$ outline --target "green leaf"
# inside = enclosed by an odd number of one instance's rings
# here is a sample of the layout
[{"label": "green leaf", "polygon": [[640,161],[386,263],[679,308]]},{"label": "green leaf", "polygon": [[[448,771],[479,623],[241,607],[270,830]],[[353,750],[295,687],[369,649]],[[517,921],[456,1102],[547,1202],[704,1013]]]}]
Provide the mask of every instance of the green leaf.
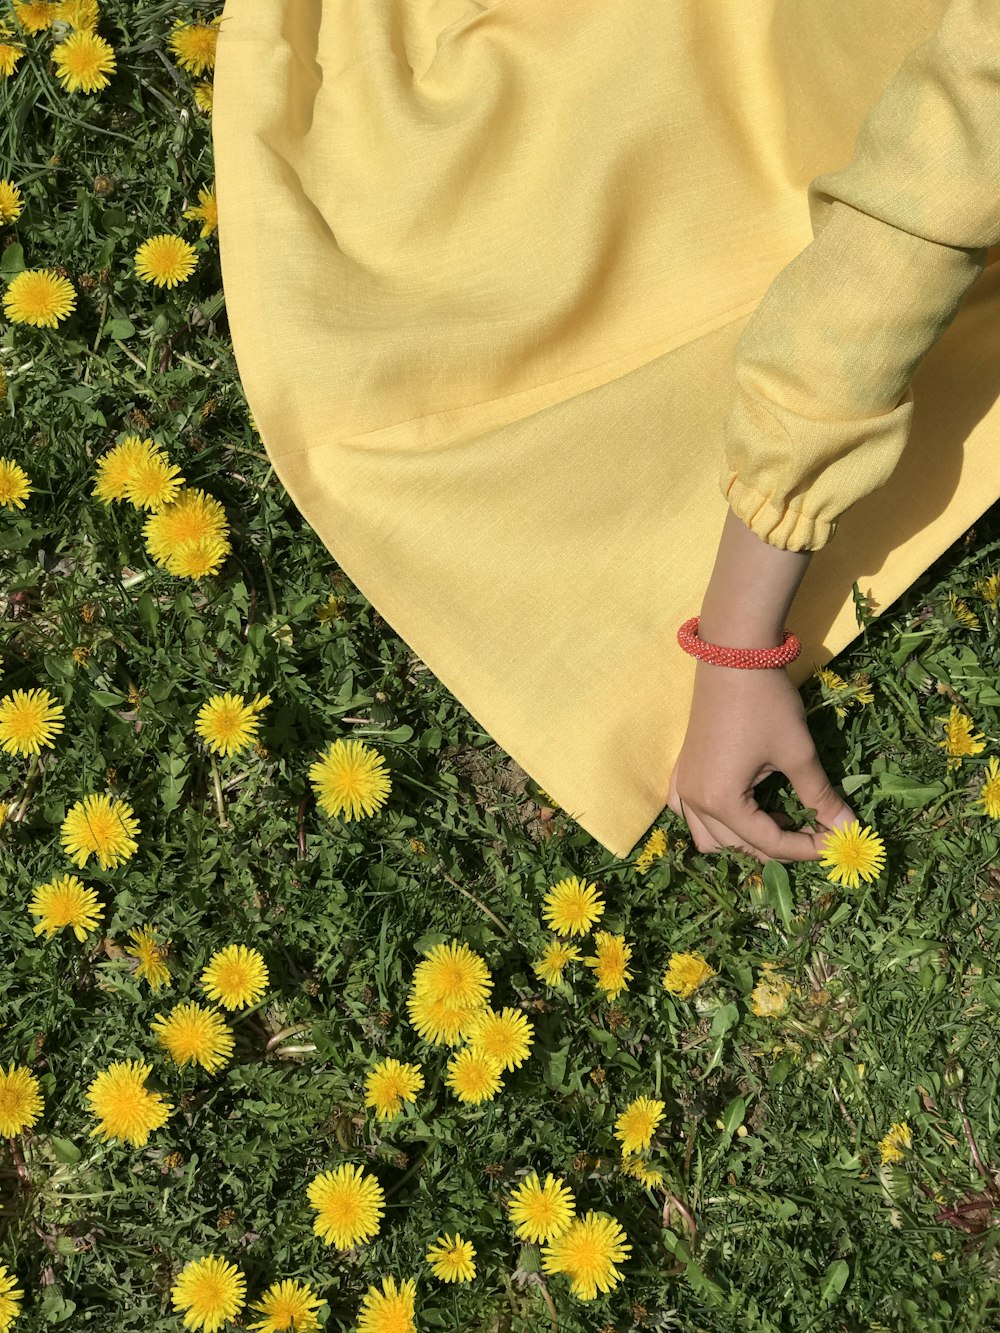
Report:
[{"label": "green leaf", "polygon": [[157,629],[159,618],[159,611],[153,599],[148,592],[144,592],[138,599],[137,608],[139,619],[147,629],[153,632]]},{"label": "green leaf", "polygon": [[119,707],[128,702],[126,696],[111,692],[100,690],[93,690],[90,695],[97,703],[105,707]]},{"label": "green leaf", "polygon": [[22,245],[17,242],[13,242],[4,249],[0,262],[0,276],[8,279],[25,270],[24,254]]},{"label": "green leaf", "polygon": [[78,1163],[82,1155],[80,1149],[70,1140],[58,1137],[54,1137],[50,1140],[54,1156],[61,1162],[71,1165]]},{"label": "green leaf", "polygon": [[734,1003],[729,1003],[721,1006],[714,1015],[711,1028],[713,1035],[722,1036],[732,1029],[739,1022],[739,1013],[738,1006]]},{"label": "green leaf", "polygon": [[738,1096],[730,1101],[723,1115],[723,1133],[731,1137],[744,1121],[746,1112],[746,1103],[744,1097]]},{"label": "green leaf", "polygon": [[823,1279],[820,1289],[820,1301],[832,1303],[842,1292],[848,1279],[850,1272],[849,1266],[845,1260],[837,1259],[830,1264]]},{"label": "green leaf", "polygon": [[923,784],[894,772],[887,772],[880,775],[879,782],[879,789],[883,795],[887,796],[897,805],[903,808],[916,808],[923,807],[935,798],[943,794],[945,787],[943,783]]},{"label": "green leaf", "polygon": [[792,895],[787,870],[782,862],[772,859],[764,864],[762,876],[769,895],[770,904],[777,909],[786,929],[790,927],[793,913]]},{"label": "green leaf", "polygon": [[103,334],[107,337],[123,341],[135,335],[136,330],[130,320],[124,317],[117,317],[108,320],[104,325]]}]

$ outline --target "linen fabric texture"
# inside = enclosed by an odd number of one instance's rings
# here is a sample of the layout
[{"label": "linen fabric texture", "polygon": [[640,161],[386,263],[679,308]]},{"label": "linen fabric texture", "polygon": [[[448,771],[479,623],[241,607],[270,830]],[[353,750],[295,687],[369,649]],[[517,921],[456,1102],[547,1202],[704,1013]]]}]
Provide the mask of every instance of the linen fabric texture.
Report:
[{"label": "linen fabric texture", "polygon": [[803,652],[786,670],[797,685],[857,637],[853,583],[882,611],[1000,496],[1000,292],[996,221],[996,0],[712,0],[537,3],[533,0],[226,0],[217,43],[213,123],[220,256],[233,349],[249,405],[280,484],[339,565],[395,631],[505,752],[613,856],[627,856],[661,813],[685,731],[697,664],[676,642],[677,627],[700,609],[729,505],[771,545],[816,550],[788,617]]}]

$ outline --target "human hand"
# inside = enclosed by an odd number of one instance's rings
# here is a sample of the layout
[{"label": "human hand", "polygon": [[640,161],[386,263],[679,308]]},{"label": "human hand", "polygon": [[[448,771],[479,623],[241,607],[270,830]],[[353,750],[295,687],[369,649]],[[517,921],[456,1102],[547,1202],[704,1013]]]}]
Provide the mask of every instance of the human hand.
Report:
[{"label": "human hand", "polygon": [[[685,739],[671,776],[667,806],[686,820],[697,850],[712,853],[730,845],[763,861],[818,860],[824,855],[822,845],[831,829],[853,821],[857,816],[834,790],[820,762],[806,722],[803,701],[784,668],[738,669],[699,660]],[[789,831],[790,819],[782,813],[771,814],[760,809],[752,793],[755,786],[775,770],[785,774],[803,805],[814,809],[821,831],[810,824],[800,831]]]}]

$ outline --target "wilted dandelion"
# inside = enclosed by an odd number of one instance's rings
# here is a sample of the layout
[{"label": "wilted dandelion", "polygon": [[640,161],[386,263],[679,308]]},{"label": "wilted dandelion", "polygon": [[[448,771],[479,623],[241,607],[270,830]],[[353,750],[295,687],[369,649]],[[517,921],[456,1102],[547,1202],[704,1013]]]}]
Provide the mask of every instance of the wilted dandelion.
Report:
[{"label": "wilted dandelion", "polygon": [[184,211],[182,216],[186,219],[201,220],[202,224],[199,236],[206,237],[216,230],[218,225],[218,214],[214,186],[209,188],[199,187],[199,205],[190,207]]},{"label": "wilted dandelion", "polygon": [[145,979],[154,993],[168,983],[172,976],[164,961],[165,948],[158,943],[150,926],[129,929],[129,937],[133,942],[132,946],[125,945],[125,953],[138,959],[135,975]]},{"label": "wilted dandelion", "polygon": [[665,1175],[661,1168],[640,1157],[634,1156],[625,1156],[620,1164],[622,1173],[638,1180],[644,1185],[651,1188],[662,1187],[665,1183]]},{"label": "wilted dandelion", "polygon": [[775,974],[775,964],[768,962],[764,962],[760,976],[750,995],[752,1011],[758,1016],[774,1017],[784,1013],[788,1006],[788,1000],[795,989],[788,981]]},{"label": "wilted dandelion", "polygon": [[683,999],[688,999],[707,981],[718,973],[703,957],[700,952],[675,952],[670,955],[667,968],[662,977],[663,988],[669,993]]},{"label": "wilted dandelion", "polygon": [[912,1147],[912,1132],[907,1122],[895,1122],[887,1133],[879,1143],[878,1147],[882,1161],[897,1163],[903,1161],[905,1152]]},{"label": "wilted dandelion", "polygon": [[948,770],[960,768],[963,757],[979,754],[985,747],[985,736],[981,733],[972,733],[973,724],[971,718],[961,712],[953,703],[947,720],[942,722],[946,729],[946,737],[934,743],[944,748],[949,757],[947,766]]}]

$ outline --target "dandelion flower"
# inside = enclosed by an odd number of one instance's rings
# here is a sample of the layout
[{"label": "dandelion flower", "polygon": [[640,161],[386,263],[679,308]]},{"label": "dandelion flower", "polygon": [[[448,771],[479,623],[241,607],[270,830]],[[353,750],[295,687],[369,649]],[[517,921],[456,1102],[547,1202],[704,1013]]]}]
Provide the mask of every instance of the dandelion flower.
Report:
[{"label": "dandelion flower", "polygon": [[774,964],[764,963],[761,977],[751,992],[751,1003],[754,1015],[771,1017],[778,1016],[787,1010],[789,998],[795,989],[791,984],[774,973]]},{"label": "dandelion flower", "polygon": [[379,1062],[368,1074],[365,1081],[366,1095],[364,1105],[374,1107],[378,1120],[386,1120],[394,1117],[401,1111],[403,1101],[415,1102],[417,1093],[424,1088],[424,1078],[419,1066],[414,1064],[404,1064],[393,1058],[386,1058]]},{"label": "dandelion flower", "polygon": [[318,1214],[313,1223],[313,1231],[339,1250],[348,1250],[360,1242],[369,1240],[379,1233],[381,1217],[384,1211],[384,1194],[381,1184],[374,1176],[365,1174],[362,1168],[346,1162],[334,1170],[319,1173],[307,1186],[307,1198]]},{"label": "dandelion flower", "polygon": [[264,1293],[260,1299],[249,1307],[265,1315],[265,1319],[244,1325],[249,1329],[262,1333],[312,1333],[321,1326],[313,1311],[325,1302],[314,1293],[308,1284],[293,1280],[284,1280],[272,1284]]},{"label": "dandelion flower", "polygon": [[666,854],[668,847],[665,831],[661,828],[656,828],[650,834],[647,840],[637,856],[634,863],[637,870],[645,872],[655,860],[661,858]]},{"label": "dandelion flower", "polygon": [[24,49],[6,41],[0,41],[0,77],[9,78],[13,73],[17,64],[24,56]]},{"label": "dandelion flower", "polygon": [[155,466],[155,460],[165,459],[164,451],[150,438],[142,438],[134,434],[128,434],[122,441],[109,449],[98,458],[96,478],[91,495],[106,505],[131,498],[129,493],[147,489],[148,484],[143,479]]},{"label": "dandelion flower", "polygon": [[391,789],[391,780],[382,755],[356,739],[347,740],[339,739],[330,744],[321,758],[309,766],[308,774],[316,794],[318,806],[328,814],[351,820],[377,812],[385,803]]},{"label": "dandelion flower", "polygon": [[85,867],[90,856],[95,855],[102,869],[113,868],[131,858],[139,847],[134,835],[140,831],[131,806],[125,801],[100,794],[90,794],[75,803],[68,812],[61,826],[61,840],[65,851],[79,868]]},{"label": "dandelion flower", "polygon": [[4,1263],[0,1263],[0,1331],[6,1333],[20,1313],[20,1300],[25,1294],[23,1290],[16,1286],[16,1279]]},{"label": "dandelion flower", "polygon": [[471,1242],[462,1238],[458,1232],[453,1237],[446,1233],[437,1239],[427,1252],[425,1257],[435,1276],[444,1281],[451,1282],[472,1281],[476,1275],[474,1262],[475,1250]]},{"label": "dandelion flower", "polygon": [[564,969],[570,961],[579,960],[582,956],[578,947],[555,939],[545,947],[539,960],[533,964],[533,969],[538,976],[550,986],[554,986],[562,982]]},{"label": "dandelion flower", "polygon": [[57,5],[56,20],[65,23],[72,28],[82,31],[93,31],[98,25],[100,14],[97,0],[60,0]]},{"label": "dandelion flower", "polygon": [[934,743],[944,748],[949,757],[947,765],[948,770],[960,768],[963,757],[978,754],[985,748],[985,738],[983,733],[972,733],[973,723],[971,718],[961,712],[956,705],[952,705],[948,719],[942,722],[946,729],[946,737]]},{"label": "dandelion flower", "polygon": [[197,266],[198,256],[194,246],[184,238],[168,233],[160,233],[144,241],[138,248],[135,255],[136,274],[143,280],[160,287],[173,287],[186,280]]},{"label": "dandelion flower", "polygon": [[982,804],[987,815],[995,819],[1000,818],[1000,761],[995,755],[990,757],[986,770],[986,779],[982,786],[980,795],[975,804]]},{"label": "dandelion flower", "polygon": [[525,1180],[510,1192],[509,1211],[518,1238],[531,1242],[546,1242],[562,1234],[570,1226],[575,1214],[575,1200],[572,1192],[566,1184],[549,1173],[543,1186],[539,1181],[537,1173],[533,1171]]},{"label": "dandelion flower", "polygon": [[25,509],[24,499],[33,489],[28,475],[15,460],[4,457],[0,459],[0,507]]},{"label": "dandelion flower", "polygon": [[26,1067],[10,1063],[6,1074],[0,1066],[0,1138],[12,1138],[35,1124],[43,1109],[43,1101],[40,1092],[40,1083],[34,1074]]},{"label": "dandelion flower", "polygon": [[58,4],[53,0],[13,0],[13,8],[19,24],[28,33],[33,35],[50,27],[58,14]]},{"label": "dandelion flower", "polygon": [[23,202],[20,189],[14,182],[8,179],[0,179],[0,225],[15,222],[22,212]]},{"label": "dandelion flower", "polygon": [[209,188],[199,187],[199,205],[190,207],[183,214],[184,219],[200,219],[202,223],[200,234],[203,238],[208,236],[218,227],[218,214],[214,186]]},{"label": "dandelion flower", "polygon": [[53,747],[52,737],[64,730],[64,708],[45,687],[27,691],[16,689],[0,701],[0,748],[9,753],[38,755],[42,746]]},{"label": "dandelion flower", "polygon": [[541,914],[547,925],[559,935],[581,935],[587,933],[604,912],[605,905],[596,887],[575,876],[569,876],[557,882],[545,896]]},{"label": "dandelion flower", "polygon": [[125,945],[125,953],[138,959],[135,974],[148,982],[152,991],[157,991],[171,981],[171,974],[164,961],[167,952],[166,947],[158,943],[150,926],[129,929],[129,937],[133,942],[132,946]]},{"label": "dandelion flower", "polygon": [[160,1093],[147,1089],[144,1085],[152,1070],[151,1064],[130,1060],[112,1062],[107,1070],[98,1073],[84,1093],[100,1123],[89,1133],[141,1147],[147,1144],[150,1132],[161,1127],[167,1120],[172,1106]]},{"label": "dandelion flower", "polygon": [[571,1293],[584,1301],[594,1300],[598,1292],[611,1291],[624,1276],[614,1265],[628,1258],[631,1247],[619,1222],[606,1214],[588,1211],[582,1219],[575,1219],[566,1230],[542,1250],[542,1267],[546,1273],[567,1273],[571,1279]]},{"label": "dandelion flower", "polygon": [[596,955],[584,959],[585,965],[594,969],[596,983],[609,999],[613,999],[620,993],[628,989],[628,983],[635,975],[626,967],[632,955],[632,947],[626,943],[623,935],[615,936],[603,930],[595,934]]},{"label": "dandelion flower", "polygon": [[171,1289],[172,1302],[176,1310],[187,1310],[183,1323],[186,1328],[203,1330],[207,1333],[215,1333],[226,1323],[233,1320],[243,1307],[246,1291],[246,1278],[238,1267],[214,1255],[193,1260],[185,1265]]},{"label": "dandelion flower", "polygon": [[885,851],[883,841],[868,825],[862,830],[859,819],[852,822],[840,825],[828,833],[822,844],[823,856],[820,863],[831,867],[827,875],[828,880],[857,888],[860,879],[867,881],[877,879],[884,867]]},{"label": "dandelion flower", "polygon": [[457,1052],[448,1062],[445,1081],[461,1102],[476,1103],[492,1099],[502,1087],[502,1064],[478,1048],[470,1047]]},{"label": "dandelion flower", "polygon": [[668,966],[662,978],[662,985],[667,992],[684,999],[690,998],[700,986],[717,973],[699,952],[673,952],[668,961]]},{"label": "dandelion flower", "polygon": [[456,1008],[474,1008],[486,1004],[493,982],[484,959],[463,942],[452,940],[434,945],[417,966],[414,973],[414,987]]},{"label": "dandelion flower", "polygon": [[226,693],[211,698],[200,707],[194,725],[195,730],[211,751],[227,756],[238,753],[256,742],[260,718],[256,715],[271,703],[271,696],[257,694],[249,704],[245,703],[243,694]]},{"label": "dandelion flower", "polygon": [[909,1150],[912,1146],[912,1132],[907,1122],[895,1122],[880,1142],[878,1146],[882,1161],[897,1163],[904,1160],[904,1150]]},{"label": "dandelion flower", "polygon": [[223,507],[218,500],[197,488],[181,488],[174,502],[164,506],[146,519],[143,530],[148,552],[155,563],[173,574],[184,577],[197,577],[216,572],[231,548],[228,538],[228,526]]},{"label": "dandelion flower", "polygon": [[532,1027],[525,1014],[510,1007],[504,1007],[499,1013],[487,1008],[477,1012],[470,1021],[468,1037],[471,1046],[498,1061],[503,1069],[510,1070],[521,1066],[528,1055],[533,1038]]},{"label": "dandelion flower", "polygon": [[116,57],[111,44],[93,31],[77,31],[52,48],[51,56],[56,66],[56,75],[67,91],[90,93],[105,88],[110,82],[108,75],[116,71]]},{"label": "dandelion flower", "polygon": [[230,1058],[234,1047],[234,1036],[218,1011],[207,1009],[195,1002],[179,1002],[168,1016],[156,1014],[150,1025],[152,1033],[179,1066],[193,1062],[212,1072],[224,1066]]},{"label": "dandelion flower", "polygon": [[193,94],[195,104],[200,111],[210,115],[213,111],[214,99],[214,87],[210,81],[203,80],[194,85]]},{"label": "dandelion flower", "polygon": [[209,998],[229,1010],[239,1009],[258,1000],[266,992],[269,982],[268,970],[260,951],[240,944],[231,944],[214,954],[200,976],[200,985]]},{"label": "dandelion flower", "polygon": [[372,1285],[363,1299],[356,1333],[417,1333],[414,1317],[415,1293],[415,1280],[411,1278],[398,1285],[393,1277],[385,1277],[382,1281],[382,1292]]},{"label": "dandelion flower", "polygon": [[71,282],[51,269],[23,270],[11,280],[3,297],[4,312],[11,322],[54,328],[74,310],[76,299],[75,291]]},{"label": "dandelion flower", "polygon": [[168,42],[171,52],[176,56],[178,64],[188,72],[198,75],[214,67],[220,15],[207,24],[198,22],[186,23],[181,20],[176,20]]},{"label": "dandelion flower", "polygon": [[666,1104],[662,1101],[642,1096],[633,1100],[617,1119],[615,1126],[615,1135],[622,1144],[624,1153],[629,1155],[649,1146],[654,1132],[664,1115]]},{"label": "dandelion flower", "polygon": [[622,1159],[621,1167],[622,1173],[638,1180],[644,1185],[651,1188],[662,1187],[665,1183],[665,1176],[661,1168],[640,1157],[629,1156]]},{"label": "dandelion flower", "polygon": [[105,911],[94,890],[84,885],[75,875],[65,873],[62,877],[39,886],[28,906],[28,911],[41,919],[32,927],[36,935],[43,933],[50,939],[56,931],[68,926],[72,928],[77,939],[82,942],[96,926]]},{"label": "dandelion flower", "polygon": [[164,451],[156,449],[137,459],[125,488],[125,497],[135,508],[155,512],[175,502],[185,480],[178,466],[172,463]]},{"label": "dandelion flower", "polygon": [[476,1010],[472,1008],[454,1008],[444,1001],[416,989],[408,996],[407,1007],[411,1024],[422,1038],[436,1045],[444,1044],[455,1046],[464,1041]]}]

